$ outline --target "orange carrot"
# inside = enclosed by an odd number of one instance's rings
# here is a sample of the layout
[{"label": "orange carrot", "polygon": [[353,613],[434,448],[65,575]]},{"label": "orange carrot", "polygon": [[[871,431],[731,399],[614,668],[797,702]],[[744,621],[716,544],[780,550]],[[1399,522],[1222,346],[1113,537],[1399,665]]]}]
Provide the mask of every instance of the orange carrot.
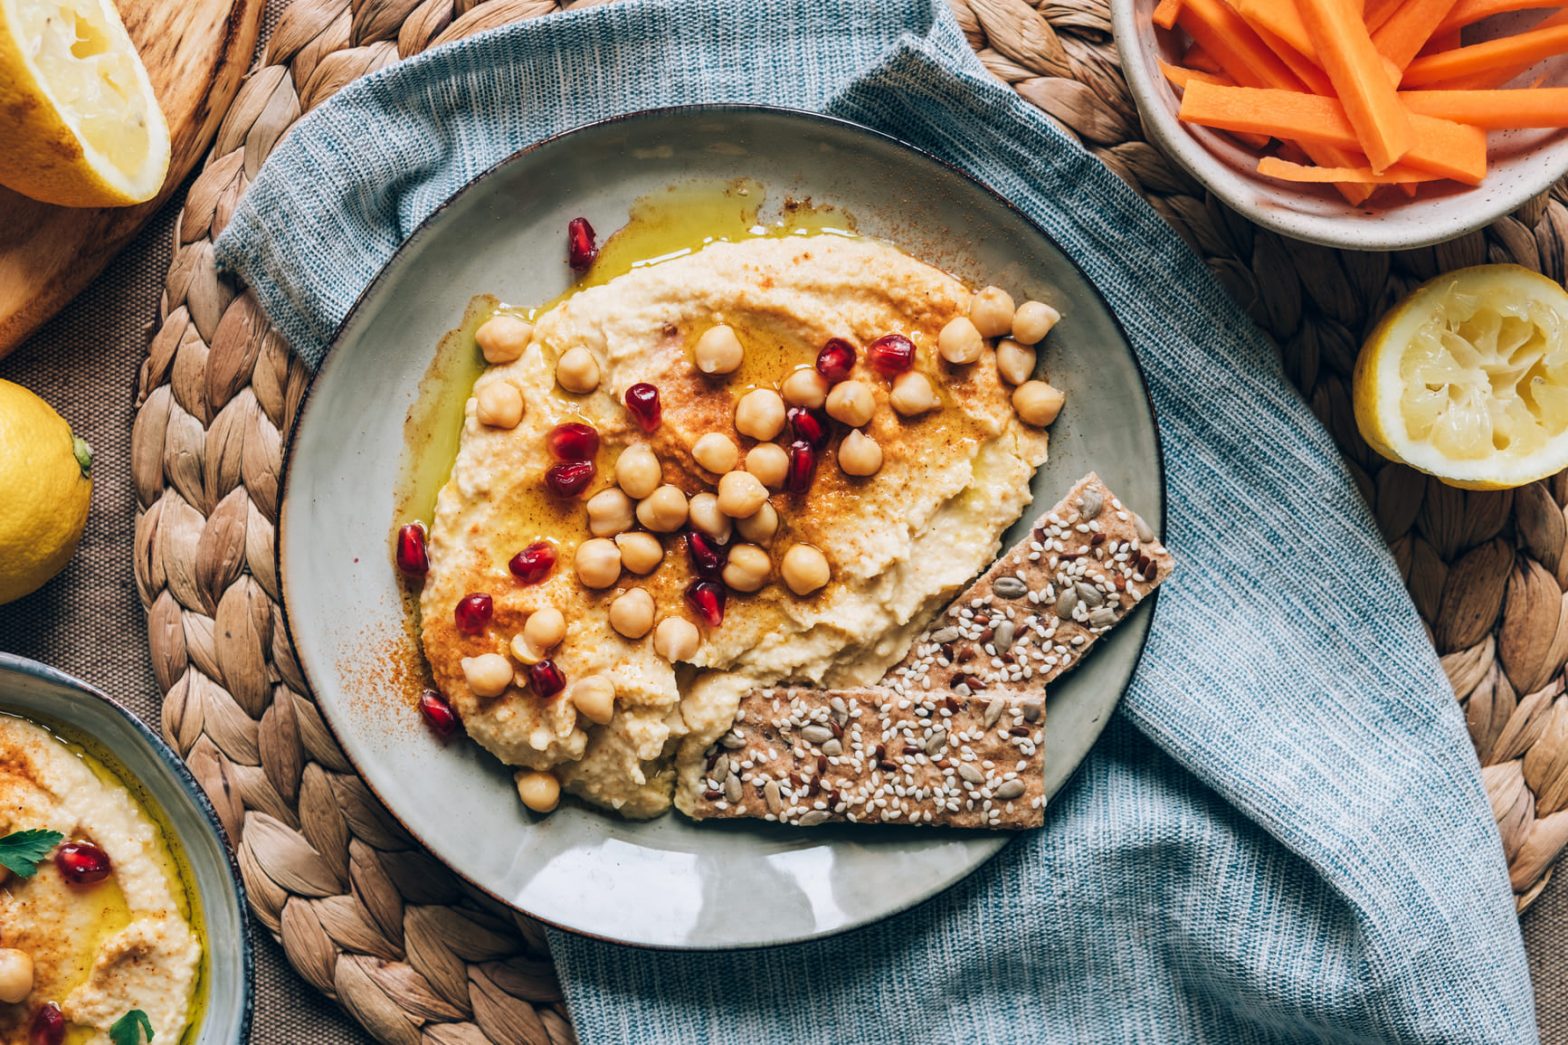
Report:
[{"label": "orange carrot", "polygon": [[1366,0],[1363,15],[1363,21],[1369,33],[1375,33],[1401,6],[1404,0]]},{"label": "orange carrot", "polygon": [[1565,0],[1459,0],[1437,28],[1439,32],[1459,29],[1498,14],[1540,8],[1556,8],[1566,6]]},{"label": "orange carrot", "polygon": [[1293,0],[1234,0],[1233,7],[1254,29],[1272,34],[1292,47],[1299,53],[1308,56],[1315,56],[1313,44]]},{"label": "orange carrot", "polygon": [[1176,19],[1181,7],[1182,0],[1160,0],[1153,13],[1152,20],[1155,25],[1168,30],[1172,29],[1176,23]]},{"label": "orange carrot", "polygon": [[1306,87],[1250,28],[1244,19],[1220,0],[1184,0],[1177,22],[1219,64],[1219,69],[1241,84],[1258,87],[1275,87],[1300,90]]},{"label": "orange carrot", "polygon": [[[1337,100],[1292,91],[1226,87],[1192,81],[1185,90],[1179,116],[1183,121],[1225,130],[1267,134],[1304,143],[1318,143],[1342,149],[1357,149],[1360,138],[1345,106]],[[1411,133],[1411,146],[1402,156],[1404,164],[1470,184],[1478,184],[1486,172],[1486,139],[1481,129],[1427,116],[1409,115],[1400,105]],[[1376,173],[1393,165],[1370,164]]]},{"label": "orange carrot", "polygon": [[1455,4],[1456,0],[1407,0],[1371,37],[1377,50],[1402,70],[1414,59]]},{"label": "orange carrot", "polygon": [[1510,77],[1546,58],[1568,51],[1568,25],[1555,25],[1414,59],[1406,69],[1402,85],[1410,88],[1443,84],[1447,82],[1513,70]]},{"label": "orange carrot", "polygon": [[1411,113],[1453,121],[1487,129],[1568,127],[1568,86],[1501,90],[1421,90],[1400,92],[1400,99]]},{"label": "orange carrot", "polygon": [[1327,77],[1311,57],[1299,51],[1288,42],[1260,25],[1253,25],[1258,35],[1291,71],[1301,80],[1313,94],[1332,95],[1332,86]]},{"label": "orange carrot", "polygon": [[1415,143],[1409,115],[1402,107],[1364,24],[1356,15],[1349,0],[1298,0],[1297,5],[1317,54],[1354,129],[1359,142],[1374,171],[1382,171],[1397,162]]},{"label": "orange carrot", "polygon": [[1259,174],[1288,181],[1310,183],[1350,182],[1374,185],[1407,184],[1436,180],[1441,176],[1401,165],[1397,165],[1381,173],[1375,173],[1369,168],[1330,168],[1302,165],[1274,157],[1264,157],[1259,162],[1257,170]]},{"label": "orange carrot", "polygon": [[1158,66],[1167,80],[1175,86],[1184,89],[1192,79],[1225,86],[1235,86],[1235,82],[1223,74],[1171,64],[1161,59],[1157,59]]}]

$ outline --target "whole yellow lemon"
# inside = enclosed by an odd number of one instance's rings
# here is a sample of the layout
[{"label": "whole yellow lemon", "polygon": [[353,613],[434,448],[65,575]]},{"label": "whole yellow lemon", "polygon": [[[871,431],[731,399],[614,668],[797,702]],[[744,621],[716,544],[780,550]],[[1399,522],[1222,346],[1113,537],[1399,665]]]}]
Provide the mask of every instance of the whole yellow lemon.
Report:
[{"label": "whole yellow lemon", "polygon": [[67,422],[42,399],[15,383],[0,379],[0,605],[30,594],[59,572],[74,554],[85,526],[92,488],[91,477],[92,451],[86,442],[74,434]]}]

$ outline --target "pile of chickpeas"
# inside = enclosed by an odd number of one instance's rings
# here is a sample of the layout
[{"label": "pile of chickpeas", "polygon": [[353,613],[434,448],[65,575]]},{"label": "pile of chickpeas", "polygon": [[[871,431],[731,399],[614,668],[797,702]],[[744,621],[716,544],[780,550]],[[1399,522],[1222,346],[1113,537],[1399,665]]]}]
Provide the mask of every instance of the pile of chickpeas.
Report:
[{"label": "pile of chickpeas", "polygon": [[[689,527],[729,548],[721,579],[728,588],[745,594],[759,591],[773,579],[774,564],[765,546],[776,535],[781,520],[769,497],[786,485],[790,454],[775,441],[784,431],[789,408],[821,409],[848,428],[835,455],[841,471],[856,478],[875,475],[883,465],[883,449],[864,429],[873,417],[876,401],[872,385],[853,377],[832,384],[813,368],[799,368],[784,378],[778,389],[754,388],[737,399],[733,420],[736,433],[756,442],[745,451],[723,431],[703,434],[689,450],[697,465],[717,477],[713,489],[690,495],[663,480],[663,465],[651,446],[639,442],[624,448],[613,465],[615,484],[590,496],[584,505],[590,538],[578,546],[572,563],[578,580],[588,589],[605,590],[617,585],[624,571],[647,577],[662,563],[666,550],[657,536]],[[1063,393],[1034,376],[1038,345],[1061,318],[1052,306],[1031,300],[1016,307],[1007,291],[988,286],[972,296],[969,313],[950,320],[938,334],[937,351],[945,362],[959,367],[977,363],[992,342],[998,376],[1011,387],[1012,406],[1022,422],[1042,428],[1054,422],[1064,403]],[[633,587],[614,597],[607,610],[611,627],[626,639],[639,640],[651,634],[654,651],[672,662],[690,660],[702,642],[697,626],[680,615],[660,618],[648,591]],[[832,570],[824,553],[809,544],[794,543],[778,559],[778,577],[797,597],[814,594],[831,582]],[[476,420],[487,427],[510,428],[520,423],[525,408],[520,390],[498,375],[488,375],[475,384]],[[511,657],[523,665],[536,664],[566,637],[566,621],[560,612],[549,607],[532,613],[510,645]],[[520,357],[532,338],[533,326],[514,315],[498,314],[478,329],[476,339],[488,364],[505,364]],[[739,370],[746,352],[732,327],[720,323],[703,332],[692,349],[694,366],[705,375],[721,377]],[[887,400],[898,416],[919,417],[939,405],[929,376],[912,368],[894,377]],[[607,675],[595,675],[573,682],[566,693],[580,714],[595,724],[607,724],[614,716],[615,686]],[[463,659],[465,679],[476,696],[499,696],[514,679],[513,663],[500,653]],[[585,394],[598,388],[602,372],[592,352],[578,345],[561,354],[554,369],[557,383],[568,393]],[[517,775],[518,792],[530,809],[549,811],[559,799],[559,783],[549,772],[525,771]]]}]

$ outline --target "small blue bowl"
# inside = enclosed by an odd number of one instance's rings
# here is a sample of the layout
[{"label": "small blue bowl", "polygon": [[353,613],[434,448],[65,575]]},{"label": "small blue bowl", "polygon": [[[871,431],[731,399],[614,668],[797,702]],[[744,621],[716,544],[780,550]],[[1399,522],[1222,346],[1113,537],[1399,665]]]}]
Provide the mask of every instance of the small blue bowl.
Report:
[{"label": "small blue bowl", "polygon": [[188,769],[170,747],[134,715],[99,691],[70,676],[35,661],[0,652],[0,714],[13,714],[58,731],[65,739],[77,742],[117,772],[173,833],[191,879],[185,883],[196,902],[205,945],[194,1027],[181,1041],[186,1045],[235,1045],[248,1040],[253,1006],[253,975],[249,943],[249,923],[243,883],[215,810]]}]

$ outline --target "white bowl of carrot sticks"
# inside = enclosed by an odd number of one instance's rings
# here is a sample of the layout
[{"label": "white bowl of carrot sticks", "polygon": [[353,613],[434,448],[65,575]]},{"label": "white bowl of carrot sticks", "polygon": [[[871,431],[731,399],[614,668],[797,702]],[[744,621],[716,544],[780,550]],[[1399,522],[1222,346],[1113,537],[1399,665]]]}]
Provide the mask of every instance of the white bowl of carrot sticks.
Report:
[{"label": "white bowl of carrot sticks", "polygon": [[1487,225],[1568,175],[1568,0],[1112,0],[1113,21],[1124,72],[1152,139],[1220,200],[1259,224],[1298,239],[1347,249],[1392,250],[1435,244]]}]

